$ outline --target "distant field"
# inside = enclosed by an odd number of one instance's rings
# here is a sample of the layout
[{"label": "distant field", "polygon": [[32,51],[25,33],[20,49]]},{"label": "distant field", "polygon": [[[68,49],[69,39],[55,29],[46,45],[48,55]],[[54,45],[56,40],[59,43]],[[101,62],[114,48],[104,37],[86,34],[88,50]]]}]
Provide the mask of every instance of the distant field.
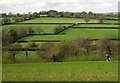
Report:
[{"label": "distant field", "polygon": [[62,81],[118,81],[118,62],[116,61],[107,62],[103,61],[82,61],[80,62],[65,62],[47,63],[31,63],[25,64],[27,63],[21,64],[3,64],[2,69],[3,67],[2,76],[3,81],[59,81],[57,80]]},{"label": "distant field", "polygon": [[[43,29],[43,33],[53,33],[55,28],[60,25],[58,24],[11,24],[13,25],[8,25],[2,26],[2,29],[16,29],[16,30],[20,29],[27,28],[31,27],[34,31],[37,31],[37,28],[39,28]],[[64,24],[61,25],[64,26],[68,26],[70,25]]]},{"label": "distant field", "polygon": [[118,25],[114,25],[102,24],[81,24],[74,26],[77,27],[88,27],[92,28],[93,27],[97,28],[102,27],[106,27],[109,28],[107,27],[111,28],[113,27],[114,28],[118,28]]},{"label": "distant field", "polygon": [[107,23],[119,23],[119,21],[115,20],[105,20],[102,22]]},{"label": "distant field", "polygon": [[[78,18],[37,18],[35,19],[34,19],[22,22],[23,23],[85,23],[84,19]],[[88,23],[97,23],[99,21],[97,20],[93,19]]]},{"label": "distant field", "polygon": [[22,40],[69,40],[79,38],[88,38],[95,39],[98,38],[96,39],[103,38],[107,38],[105,37],[110,38],[118,38],[118,29],[113,29],[115,30],[111,29],[106,29],[108,30],[104,29],[70,29],[64,32],[67,34],[63,35],[47,35],[37,36],[39,35],[35,36],[28,36],[21,39]]}]

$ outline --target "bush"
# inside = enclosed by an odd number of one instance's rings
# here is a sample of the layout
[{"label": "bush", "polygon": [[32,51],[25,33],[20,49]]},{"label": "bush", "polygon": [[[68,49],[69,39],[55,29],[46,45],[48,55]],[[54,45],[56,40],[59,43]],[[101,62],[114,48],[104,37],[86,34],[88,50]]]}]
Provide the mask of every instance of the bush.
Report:
[{"label": "bush", "polygon": [[58,26],[54,28],[54,33],[56,33],[56,34],[62,31],[62,30],[65,28],[61,25]]}]

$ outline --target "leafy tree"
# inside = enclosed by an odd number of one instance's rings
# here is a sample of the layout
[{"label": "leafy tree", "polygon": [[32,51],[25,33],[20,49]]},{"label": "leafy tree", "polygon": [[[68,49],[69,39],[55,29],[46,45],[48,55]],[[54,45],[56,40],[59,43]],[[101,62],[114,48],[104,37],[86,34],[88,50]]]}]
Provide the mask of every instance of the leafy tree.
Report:
[{"label": "leafy tree", "polygon": [[11,23],[11,20],[8,18],[2,18],[2,24],[6,24]]},{"label": "leafy tree", "polygon": [[90,21],[90,17],[87,15],[85,18],[85,22],[88,23]]},{"label": "leafy tree", "polygon": [[19,43],[16,43],[12,44],[8,46],[9,50],[9,52],[8,50],[10,60],[14,62],[15,64],[16,62],[16,54],[20,52],[17,50],[22,48],[22,47]]},{"label": "leafy tree", "polygon": [[19,17],[21,16],[20,13],[17,13],[16,16]]},{"label": "leafy tree", "polygon": [[81,15],[84,19],[87,15],[87,14],[84,10],[81,14]]},{"label": "leafy tree", "polygon": [[47,12],[50,17],[53,17],[58,14],[58,11],[54,10],[51,10],[47,11]]},{"label": "leafy tree", "polygon": [[60,25],[54,28],[54,33],[56,33],[56,34],[60,32],[64,29],[62,25]]},{"label": "leafy tree", "polygon": [[27,15],[25,13],[22,17],[24,21],[27,20]]},{"label": "leafy tree", "polygon": [[35,12],[32,14],[33,18],[36,18],[38,14],[39,13]]},{"label": "leafy tree", "polygon": [[85,54],[90,54],[89,48],[90,50],[90,45],[91,41],[89,39],[85,39],[79,38],[80,39],[76,39],[75,42],[77,48],[80,48],[85,49],[85,53],[84,50],[78,49],[80,51],[84,53]]},{"label": "leafy tree", "polygon": [[18,35],[16,30],[12,29],[11,29],[9,33],[10,37],[10,39],[11,43],[16,42],[18,39]]},{"label": "leafy tree", "polygon": [[99,43],[100,41],[100,46],[99,46],[101,54],[104,55],[106,52],[110,54],[113,53],[111,51],[112,45],[110,40],[106,38],[102,38],[104,39],[100,39]]},{"label": "leafy tree", "polygon": [[42,45],[38,48],[45,50],[44,51],[38,50],[37,53],[40,58],[41,59],[45,61],[52,61],[52,57],[54,53],[55,55],[55,49],[54,48],[55,44],[53,43],[45,43],[41,44]]}]

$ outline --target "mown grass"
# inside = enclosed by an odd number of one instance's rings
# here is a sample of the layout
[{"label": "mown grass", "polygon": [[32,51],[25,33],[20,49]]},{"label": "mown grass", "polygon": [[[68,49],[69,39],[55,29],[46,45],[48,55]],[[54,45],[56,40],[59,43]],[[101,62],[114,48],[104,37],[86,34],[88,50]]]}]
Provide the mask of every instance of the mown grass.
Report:
[{"label": "mown grass", "polygon": [[40,35],[34,36],[36,35],[32,36],[28,36],[21,39],[22,40],[72,40],[78,38],[88,38],[93,39],[108,38],[118,38],[118,29],[113,29],[115,30],[111,29],[70,29],[65,32],[67,34],[63,35],[46,35],[38,36]]},{"label": "mown grass", "polygon": [[[22,22],[23,23],[85,23],[85,20],[80,18],[46,18],[42,17],[44,18],[38,18],[26,21]],[[97,20],[93,19],[88,23],[97,23],[99,21]]]},{"label": "mown grass", "polygon": [[79,62],[65,62],[47,63],[38,63],[20,64],[3,64],[3,68],[2,77],[3,81],[118,81],[118,62],[116,61],[107,62],[103,61],[83,61]]}]

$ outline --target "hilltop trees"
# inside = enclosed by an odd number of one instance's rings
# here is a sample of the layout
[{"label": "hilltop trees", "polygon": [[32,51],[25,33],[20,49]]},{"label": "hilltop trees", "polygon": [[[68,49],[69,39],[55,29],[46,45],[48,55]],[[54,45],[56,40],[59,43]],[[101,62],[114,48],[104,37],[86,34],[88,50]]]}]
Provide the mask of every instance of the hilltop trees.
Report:
[{"label": "hilltop trees", "polygon": [[51,17],[53,17],[58,14],[58,11],[54,10],[51,10],[47,11],[47,14]]}]

